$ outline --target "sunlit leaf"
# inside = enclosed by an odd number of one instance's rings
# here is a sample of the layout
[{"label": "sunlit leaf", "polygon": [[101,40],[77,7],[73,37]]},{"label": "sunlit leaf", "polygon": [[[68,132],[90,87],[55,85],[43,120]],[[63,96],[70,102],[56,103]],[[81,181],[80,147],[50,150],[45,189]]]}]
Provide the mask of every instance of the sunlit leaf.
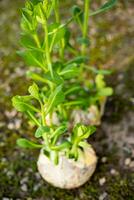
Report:
[{"label": "sunlit leaf", "polygon": [[43,146],[44,145],[37,144],[24,138],[21,138],[17,140],[17,145],[23,148],[42,148]]},{"label": "sunlit leaf", "polygon": [[34,50],[26,50],[24,51],[17,51],[17,54],[21,56],[25,61],[28,65],[33,66],[41,67],[42,68],[44,67],[43,63],[44,63],[43,59],[43,55],[42,52],[41,52]]},{"label": "sunlit leaf", "polygon": [[38,138],[42,137],[44,133],[51,131],[49,130],[51,129],[47,126],[42,126],[38,127],[38,128],[35,133],[35,137]]},{"label": "sunlit leaf", "polygon": [[46,106],[46,112],[45,110],[46,116],[54,107],[63,102],[65,97],[64,98],[64,94],[62,90],[62,85],[61,85],[59,86],[58,86],[50,96],[48,100],[48,102]]},{"label": "sunlit leaf", "polygon": [[117,0],[109,0],[105,3],[98,9],[97,10],[90,13],[90,16],[94,16],[95,15],[106,11],[110,9],[114,6],[115,6],[115,5],[117,2]]},{"label": "sunlit leaf", "polygon": [[36,112],[38,112],[40,111],[29,103],[30,102],[24,101],[24,98],[20,96],[14,96],[12,99],[13,106],[19,111],[22,112],[27,112],[28,110]]},{"label": "sunlit leaf", "polygon": [[29,87],[29,89],[28,90],[31,95],[32,96],[36,99],[39,100],[40,99],[39,94],[39,89],[36,83],[33,83],[33,85]]}]

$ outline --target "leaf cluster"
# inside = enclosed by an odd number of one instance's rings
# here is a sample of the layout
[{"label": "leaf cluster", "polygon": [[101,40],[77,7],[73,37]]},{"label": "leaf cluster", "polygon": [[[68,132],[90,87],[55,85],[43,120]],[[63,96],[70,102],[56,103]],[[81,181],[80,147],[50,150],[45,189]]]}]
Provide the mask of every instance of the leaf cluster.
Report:
[{"label": "leaf cluster", "polygon": [[[59,154],[63,151],[67,157],[77,160],[84,150],[88,145],[86,139],[95,132],[95,127],[91,126],[86,126],[82,124],[74,124],[74,128],[71,130],[69,129],[70,117],[72,110],[76,108],[85,109],[92,105],[95,105],[99,107],[106,97],[112,95],[112,88],[106,86],[104,79],[104,75],[110,74],[110,71],[102,69],[98,69],[89,66],[89,59],[85,50],[90,44],[87,32],[87,16],[93,16],[108,10],[115,5],[116,0],[110,0],[108,1],[95,11],[91,11],[88,15],[88,9],[84,10],[76,5],[72,9],[70,18],[64,22],[61,21],[60,16],[60,0],[26,0],[25,7],[22,9],[21,32],[20,44],[22,45],[23,49],[17,52],[25,61],[29,68],[26,75],[34,82],[28,89],[28,94],[24,96],[14,96],[12,99],[13,106],[19,111],[25,113],[27,116],[34,124],[37,127],[34,136],[38,140],[42,139],[42,143],[35,143],[26,139],[22,138],[17,141],[17,143],[20,147],[27,148],[43,148],[44,154],[54,161],[55,164],[58,164]],[[69,24],[75,22],[81,31],[81,35],[76,40],[80,47],[79,49],[72,45],[71,40],[72,32],[69,27]],[[54,113],[57,117],[60,123],[55,125],[53,121],[53,115]],[[85,74],[89,74],[90,78],[87,83],[85,76]],[[84,0],[84,4],[87,5],[88,0]],[[48,115],[50,123],[47,122]]]}]

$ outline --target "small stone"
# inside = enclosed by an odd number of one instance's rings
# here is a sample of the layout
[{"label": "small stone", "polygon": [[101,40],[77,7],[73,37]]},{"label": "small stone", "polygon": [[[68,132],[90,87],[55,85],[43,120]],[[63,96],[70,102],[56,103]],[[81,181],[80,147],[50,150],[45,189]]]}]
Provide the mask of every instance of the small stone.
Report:
[{"label": "small stone", "polygon": [[21,185],[23,185],[23,184],[28,182],[28,177],[24,177],[20,182]]},{"label": "small stone", "polygon": [[37,184],[33,187],[33,191],[37,191],[40,187],[41,185],[40,184]]},{"label": "small stone", "polygon": [[129,167],[134,169],[134,161],[132,161],[129,166],[131,166]]},{"label": "small stone", "polygon": [[11,200],[9,198],[5,197],[3,197],[2,200]]},{"label": "small stone", "polygon": [[7,174],[8,177],[10,177],[14,175],[13,171],[8,171]]},{"label": "small stone", "polygon": [[111,169],[110,172],[112,175],[117,175],[118,173],[115,169]]},{"label": "small stone", "polygon": [[105,192],[99,196],[99,200],[103,200],[107,197],[107,193]]},{"label": "small stone", "polygon": [[39,180],[41,177],[39,173],[37,171],[35,174],[37,180]]},{"label": "small stone", "polygon": [[3,163],[7,162],[7,158],[3,157],[1,160],[2,164]]},{"label": "small stone", "polygon": [[15,127],[14,123],[12,123],[10,122],[7,127],[9,128],[7,129],[13,130]]},{"label": "small stone", "polygon": [[23,122],[19,119],[18,118],[15,122],[15,128],[18,129],[21,127],[21,122]]},{"label": "small stone", "polygon": [[21,190],[25,192],[27,191],[27,186],[28,185],[24,184],[21,186]]},{"label": "small stone", "polygon": [[106,179],[107,178],[103,177],[99,179],[99,182],[100,186],[103,186],[106,181]]},{"label": "small stone", "polygon": [[127,166],[131,163],[131,159],[130,158],[126,158],[125,161],[125,165]]},{"label": "small stone", "polygon": [[106,163],[107,161],[107,157],[102,157],[101,161],[102,163]]}]

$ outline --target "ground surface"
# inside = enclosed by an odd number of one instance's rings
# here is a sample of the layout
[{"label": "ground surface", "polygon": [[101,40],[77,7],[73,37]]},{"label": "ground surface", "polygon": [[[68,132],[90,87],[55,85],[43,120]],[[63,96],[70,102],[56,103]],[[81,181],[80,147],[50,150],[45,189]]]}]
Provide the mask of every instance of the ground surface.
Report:
[{"label": "ground surface", "polygon": [[[16,146],[16,139],[22,136],[32,137],[32,131],[27,124],[21,114],[16,113],[11,104],[11,97],[16,94],[26,94],[27,86],[31,83],[25,77],[26,66],[15,53],[18,48],[19,30],[19,9],[23,3],[21,0],[0,0],[0,7],[0,37],[1,42],[0,47],[0,161],[0,199],[6,200],[10,199],[43,200],[134,200],[134,111],[133,107],[134,103],[134,68],[133,64],[134,58],[132,55],[133,46],[132,42],[133,28],[133,16],[132,1],[120,0],[116,8],[107,13],[92,19],[90,31],[91,37],[91,63],[97,66],[112,67],[116,71],[107,81],[114,87],[115,91],[114,95],[108,100],[105,113],[103,118],[101,127],[98,127],[98,132],[89,140],[96,150],[99,159],[96,171],[90,181],[78,189],[67,191],[54,188],[43,181],[37,171],[36,165],[36,161],[39,152],[35,151],[32,152],[21,150]],[[93,3],[94,9],[97,4]],[[101,1],[95,1],[99,3]]]}]

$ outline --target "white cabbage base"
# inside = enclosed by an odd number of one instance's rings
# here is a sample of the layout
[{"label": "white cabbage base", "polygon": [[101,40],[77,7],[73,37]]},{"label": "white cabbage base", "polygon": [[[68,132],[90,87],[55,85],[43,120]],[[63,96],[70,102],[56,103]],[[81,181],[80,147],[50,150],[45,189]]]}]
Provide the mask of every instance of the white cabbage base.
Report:
[{"label": "white cabbage base", "polygon": [[72,160],[74,159],[69,159],[61,153],[59,156],[59,163],[58,165],[54,165],[54,164],[48,157],[44,155],[43,150],[41,150],[37,164],[39,172],[43,178],[44,179],[51,184],[56,187],[67,189],[77,188],[78,187],[82,185],[87,181],[88,181],[90,177],[91,177],[95,170],[97,162],[97,158],[95,153],[92,147],[88,146],[90,147],[86,147],[83,154],[81,155],[77,161]]}]

